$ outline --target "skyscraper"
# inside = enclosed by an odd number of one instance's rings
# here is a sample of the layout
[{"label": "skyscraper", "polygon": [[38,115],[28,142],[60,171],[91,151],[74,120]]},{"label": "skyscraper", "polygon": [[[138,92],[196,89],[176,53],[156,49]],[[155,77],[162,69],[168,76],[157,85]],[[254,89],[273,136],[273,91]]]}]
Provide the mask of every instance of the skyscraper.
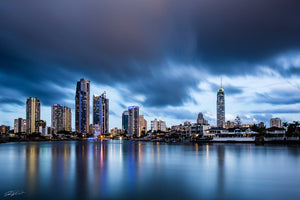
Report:
[{"label": "skyscraper", "polygon": [[40,101],[38,98],[34,97],[31,97],[27,99],[26,106],[26,133],[29,134],[36,132],[38,132],[38,128],[36,123],[40,121]]},{"label": "skyscraper", "polygon": [[128,110],[125,110],[122,114],[122,130],[127,130],[128,132],[128,113],[129,115]]},{"label": "skyscraper", "polygon": [[221,87],[218,89],[217,94],[217,126],[219,127],[223,127],[223,122],[225,122],[225,96],[224,89],[221,83]]},{"label": "skyscraper", "polygon": [[63,131],[63,106],[58,104],[54,104],[53,106],[52,104],[52,110],[51,121],[51,125],[54,129],[55,134],[56,133],[60,131]]},{"label": "skyscraper", "polygon": [[135,135],[138,136],[139,134],[139,107],[137,106],[131,106],[129,107],[128,108],[128,135],[131,136]]},{"label": "skyscraper", "polygon": [[62,131],[72,131],[71,128],[71,109],[68,107],[57,104],[53,104],[55,105],[52,105],[52,112],[51,125],[54,129],[55,134],[56,133]]},{"label": "skyscraper", "polygon": [[76,94],[75,99],[75,131],[78,133],[86,134],[89,130],[89,114],[90,108],[90,81],[86,79],[81,79],[81,80],[77,82]]},{"label": "skyscraper", "polygon": [[24,133],[26,130],[26,119],[18,118],[19,119],[15,119],[14,122],[14,133]]},{"label": "skyscraper", "polygon": [[139,115],[139,138],[142,134],[146,134],[147,132],[147,122],[144,118],[144,115]]},{"label": "skyscraper", "polygon": [[103,134],[108,134],[109,132],[109,99],[106,98],[106,92],[104,92],[100,95],[94,95],[93,98],[93,124],[96,125],[96,124],[100,125],[100,133]]},{"label": "skyscraper", "polygon": [[72,130],[72,117],[71,108],[70,108],[66,106],[64,106],[63,111],[63,129],[66,131],[71,132]]},{"label": "skyscraper", "polygon": [[151,122],[151,132],[157,131],[158,129],[157,119],[156,118],[152,121]]}]

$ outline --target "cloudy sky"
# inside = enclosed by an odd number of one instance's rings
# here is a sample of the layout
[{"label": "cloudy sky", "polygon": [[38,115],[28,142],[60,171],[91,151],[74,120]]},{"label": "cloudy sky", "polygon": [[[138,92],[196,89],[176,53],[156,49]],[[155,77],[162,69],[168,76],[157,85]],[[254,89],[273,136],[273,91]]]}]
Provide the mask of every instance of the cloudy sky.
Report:
[{"label": "cloudy sky", "polygon": [[216,93],[222,76],[225,90],[226,112],[226,120],[232,120],[238,115],[242,117],[243,123],[267,121],[272,117],[280,117],[285,121],[300,120],[300,0],[140,0],[45,0],[28,0],[24,1],[10,0],[0,2],[0,124],[13,125],[13,118],[25,117],[25,101],[30,96],[35,96],[41,99],[42,106],[41,117],[50,125],[51,105],[57,103],[69,106],[74,110],[76,82],[83,77],[91,80],[92,94],[100,94],[105,90],[110,101],[110,128],[121,127],[121,113],[130,105],[140,105],[140,111],[149,122],[155,118],[165,120],[168,126],[196,120],[198,112],[202,112],[212,125],[216,125]]}]

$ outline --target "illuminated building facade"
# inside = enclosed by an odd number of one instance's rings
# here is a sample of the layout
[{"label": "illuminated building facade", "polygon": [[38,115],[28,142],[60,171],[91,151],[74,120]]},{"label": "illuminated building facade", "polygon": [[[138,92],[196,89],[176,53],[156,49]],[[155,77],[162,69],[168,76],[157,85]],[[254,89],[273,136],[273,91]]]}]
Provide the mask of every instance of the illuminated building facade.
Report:
[{"label": "illuminated building facade", "polygon": [[39,132],[38,127],[36,124],[39,120],[40,122],[40,101],[38,98],[34,97],[31,97],[27,99],[26,106],[26,133],[29,134],[36,132]]},{"label": "illuminated building facade", "polygon": [[153,119],[155,120],[151,121],[151,132],[157,131],[158,130],[157,123],[157,119]]},{"label": "illuminated building facade", "polygon": [[9,133],[10,129],[10,126],[2,125],[0,127],[0,134],[5,134]]},{"label": "illuminated building facade", "polygon": [[89,121],[90,101],[90,81],[86,79],[81,79],[81,80],[77,82],[76,94],[75,99],[75,131],[78,133],[87,134],[89,130]]},{"label": "illuminated building facade", "polygon": [[122,114],[122,130],[124,130],[128,131],[128,110],[125,110]]},{"label": "illuminated building facade", "polygon": [[104,92],[100,95],[94,95],[93,98],[93,122],[94,126],[96,124],[100,125],[100,133],[103,134],[108,134],[109,132],[109,99],[106,98],[106,92]]},{"label": "illuminated building facade", "polygon": [[128,135],[131,136],[135,135],[138,136],[139,134],[139,107],[137,106],[131,106],[129,107],[128,108]]},{"label": "illuminated building facade", "polygon": [[20,118],[16,119],[14,121],[14,133],[25,133],[26,129],[26,119]]},{"label": "illuminated building facade", "polygon": [[223,122],[225,122],[225,97],[224,88],[222,88],[222,86],[218,89],[217,94],[217,127],[223,127]]},{"label": "illuminated building facade", "polygon": [[147,122],[144,118],[144,115],[139,115],[139,138],[142,134],[146,134],[147,132]]},{"label": "illuminated building facade", "polygon": [[72,115],[71,108],[70,108],[66,106],[64,106],[63,111],[63,129],[66,131],[71,132],[72,130]]},{"label": "illuminated building facade", "polygon": [[57,104],[53,104],[55,105],[52,105],[51,126],[54,128],[54,132],[56,133],[62,131],[72,131],[71,124],[71,109],[68,107]]}]

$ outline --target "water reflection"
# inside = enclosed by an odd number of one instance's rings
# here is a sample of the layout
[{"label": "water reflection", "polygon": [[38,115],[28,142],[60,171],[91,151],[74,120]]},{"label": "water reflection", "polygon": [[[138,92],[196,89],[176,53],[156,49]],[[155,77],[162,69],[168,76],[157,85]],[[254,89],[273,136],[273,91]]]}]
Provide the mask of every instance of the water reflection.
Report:
[{"label": "water reflection", "polygon": [[26,195],[22,195],[22,199],[237,199],[241,198],[246,199],[279,199],[283,197],[290,199],[296,199],[300,198],[299,192],[289,189],[299,187],[300,171],[300,146],[257,146],[249,144],[229,145],[218,144],[172,145],[157,143],[137,143],[125,141],[87,142],[70,142],[12,143],[0,145],[0,194],[0,198],[9,191],[24,191]]}]

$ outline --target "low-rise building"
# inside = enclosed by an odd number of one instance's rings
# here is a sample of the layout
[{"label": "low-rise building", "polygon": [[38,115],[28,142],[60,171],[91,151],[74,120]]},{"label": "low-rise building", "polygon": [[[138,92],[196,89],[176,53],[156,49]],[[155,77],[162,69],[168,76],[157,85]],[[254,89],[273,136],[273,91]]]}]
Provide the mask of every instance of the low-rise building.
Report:
[{"label": "low-rise building", "polygon": [[8,134],[10,130],[10,126],[2,125],[0,127],[0,134]]},{"label": "low-rise building", "polygon": [[272,135],[272,136],[276,136],[280,137],[284,136],[286,132],[285,128],[279,127],[273,127],[275,126],[268,128],[266,131],[266,133]]}]

